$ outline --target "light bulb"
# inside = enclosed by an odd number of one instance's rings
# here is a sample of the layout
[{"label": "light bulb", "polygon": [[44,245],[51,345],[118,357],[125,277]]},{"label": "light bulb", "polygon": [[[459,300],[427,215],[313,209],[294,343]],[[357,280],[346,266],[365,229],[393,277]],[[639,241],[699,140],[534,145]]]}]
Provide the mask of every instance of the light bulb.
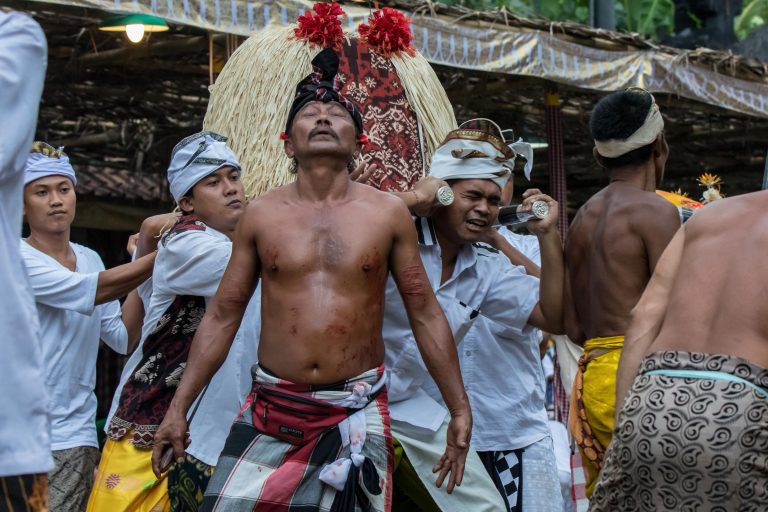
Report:
[{"label": "light bulb", "polygon": [[126,26],[126,34],[129,40],[134,43],[138,43],[142,40],[144,33],[144,24],[130,24]]}]

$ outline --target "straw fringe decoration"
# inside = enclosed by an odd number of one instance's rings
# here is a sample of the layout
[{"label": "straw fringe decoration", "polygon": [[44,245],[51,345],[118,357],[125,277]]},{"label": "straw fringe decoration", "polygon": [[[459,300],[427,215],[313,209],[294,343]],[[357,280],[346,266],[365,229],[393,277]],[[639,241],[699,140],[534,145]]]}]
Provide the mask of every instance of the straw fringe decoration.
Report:
[{"label": "straw fringe decoration", "polygon": [[419,52],[412,56],[404,55],[391,57],[391,61],[402,83],[408,100],[415,112],[418,120],[421,132],[424,156],[424,162],[427,169],[431,160],[431,156],[444,139],[447,134],[458,126],[450,101],[436,74],[428,62]]},{"label": "straw fringe decoration", "polygon": [[[224,67],[215,84],[210,87],[210,99],[204,122],[204,128],[225,135],[244,169],[243,182],[248,197],[255,197],[273,188],[294,181],[295,175],[290,172],[292,164],[285,154],[278,134],[283,131],[293,97],[293,88],[287,91],[279,85],[288,83],[292,87],[312,71],[311,60],[321,49],[293,37],[293,26],[281,28],[270,28],[251,37],[237,49]],[[396,56],[391,59],[420,125],[425,164],[429,163],[431,156],[449,131],[458,126],[450,102],[436,75],[425,58],[418,53],[414,56]],[[273,82],[275,76],[280,77],[280,84]],[[344,34],[348,37],[357,37],[352,34]]]},{"label": "straw fringe decoration", "polygon": [[248,197],[255,197],[273,188],[293,181],[296,176],[290,173],[291,162],[285,154],[278,134],[283,131],[293,97],[293,89],[286,91],[270,79],[280,75],[282,83],[296,84],[312,71],[311,61],[321,48],[311,46],[306,42],[297,40],[293,35],[293,26],[277,28],[269,28],[250,38],[237,49],[223,69],[216,82],[210,89],[211,96],[204,121],[204,128],[228,136],[230,146],[238,157],[243,168],[243,183]]}]

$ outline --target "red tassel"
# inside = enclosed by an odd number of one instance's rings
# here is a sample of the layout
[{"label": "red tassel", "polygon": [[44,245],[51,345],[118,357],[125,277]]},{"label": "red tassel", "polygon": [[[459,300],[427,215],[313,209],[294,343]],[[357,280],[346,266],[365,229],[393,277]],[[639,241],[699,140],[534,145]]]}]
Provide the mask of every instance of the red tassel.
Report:
[{"label": "red tassel", "polygon": [[382,10],[376,10],[368,20],[370,24],[361,24],[358,28],[360,39],[378,53],[388,57],[404,52],[411,56],[415,54],[416,48],[411,44],[414,38],[410,30],[410,20],[397,10],[385,6]]},{"label": "red tassel", "polygon": [[368,138],[365,134],[359,134],[357,138],[358,142],[359,142],[365,147],[367,147],[370,143],[369,139]]},{"label": "red tassel", "polygon": [[283,132],[281,132],[279,136],[281,140],[288,140],[289,137],[287,133]]},{"label": "red tassel", "polygon": [[337,2],[327,3],[318,2],[312,8],[315,14],[309,12],[302,15],[297,19],[298,28],[294,29],[294,33],[297,38],[305,40],[312,44],[340,51],[342,47],[343,35],[340,17],[347,16]]}]

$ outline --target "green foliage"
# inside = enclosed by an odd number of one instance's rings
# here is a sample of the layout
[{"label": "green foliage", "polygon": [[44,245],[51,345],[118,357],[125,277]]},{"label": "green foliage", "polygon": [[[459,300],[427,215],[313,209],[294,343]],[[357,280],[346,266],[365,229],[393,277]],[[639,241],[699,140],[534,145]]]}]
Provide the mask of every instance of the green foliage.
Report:
[{"label": "green foliage", "polygon": [[647,37],[655,37],[662,28],[671,33],[674,29],[674,18],[675,6],[673,0],[621,0],[616,2],[617,28],[639,33]]},{"label": "green foliage", "polygon": [[[527,17],[537,16],[556,21],[572,21],[584,24],[589,24],[589,0],[440,0],[444,3],[451,5],[460,5],[477,10],[486,10],[504,7],[516,14]],[[617,29],[638,32],[647,37],[656,37],[661,28],[670,33],[674,31],[674,16],[675,6],[673,0],[615,0]],[[768,7],[768,0],[754,0],[765,3]]]},{"label": "green foliage", "polygon": [[589,24],[589,0],[540,0],[541,8],[538,14],[543,17],[548,19],[560,21],[573,21],[585,24]]},{"label": "green foliage", "polygon": [[741,15],[735,18],[734,30],[738,38],[742,41],[753,30],[765,24],[768,19],[768,0],[745,0]]}]

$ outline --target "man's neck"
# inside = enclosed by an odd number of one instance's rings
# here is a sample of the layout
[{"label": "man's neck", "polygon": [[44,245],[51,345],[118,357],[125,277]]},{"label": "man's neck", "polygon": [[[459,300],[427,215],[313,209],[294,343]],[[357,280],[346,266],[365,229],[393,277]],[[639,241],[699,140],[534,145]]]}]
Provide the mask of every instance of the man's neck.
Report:
[{"label": "man's neck", "polygon": [[230,240],[234,239],[235,230],[235,226],[225,225],[221,225],[210,220],[194,214],[195,213],[187,214],[188,215],[194,215],[196,219],[204,224],[209,228],[217,231],[227,236]]},{"label": "man's neck", "polygon": [[33,247],[58,261],[66,266],[71,254],[71,248],[69,244],[70,240],[70,229],[60,232],[41,232],[33,230],[26,241]]},{"label": "man's neck", "polygon": [[441,284],[445,283],[453,274],[460,250],[464,246],[447,239],[437,228],[436,232],[438,243],[440,247],[440,251],[442,264],[441,277]]},{"label": "man's neck", "polygon": [[300,198],[315,201],[337,200],[345,197],[349,190],[351,182],[346,164],[335,159],[316,158],[310,159],[308,164],[300,164],[297,172],[296,189]]},{"label": "man's neck", "polygon": [[650,160],[643,164],[635,166],[626,166],[612,170],[610,176],[610,184],[619,183],[628,185],[650,192],[654,192],[656,188],[656,175],[654,163]]}]

